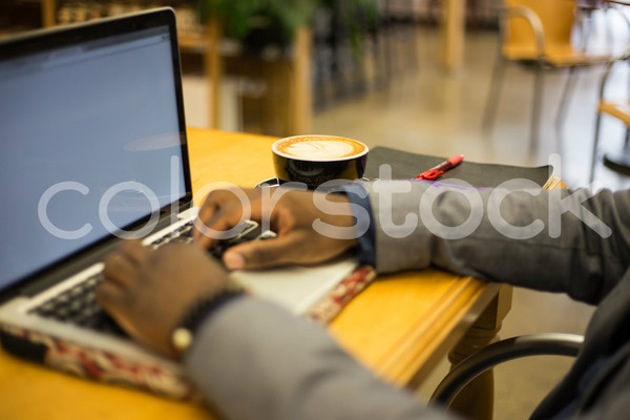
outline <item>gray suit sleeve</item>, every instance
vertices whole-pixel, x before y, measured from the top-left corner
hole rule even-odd
[[[367,185],[376,221],[376,266],[382,272],[424,268],[432,264],[459,273],[542,290],[563,291],[578,299],[596,303],[620,280],[630,255],[630,193],[604,191],[591,198],[585,191],[560,193],[535,191],[501,192],[503,190],[481,191],[463,188],[449,191],[436,190],[425,184],[378,181]],[[229,419],[407,419],[442,418],[444,414],[423,408],[410,394],[387,386],[345,353],[323,329],[293,316],[269,303],[253,298],[243,298],[231,303],[208,319],[200,328],[197,339],[184,361],[186,371],[207,401]]]
[[[283,420],[334,419],[433,419],[444,418],[443,414],[425,409],[414,397],[405,391],[392,388],[375,377],[339,347],[324,329],[294,316],[270,303],[254,298],[243,298],[229,304],[202,325],[195,343],[185,358],[185,369],[208,403],[217,411],[229,419]]]
[[[451,186],[405,181],[377,181],[363,184],[369,192],[376,225],[376,267],[379,272],[419,269],[432,265],[457,273],[544,291],[565,292],[575,299],[591,303],[598,303],[622,277],[630,257],[630,191],[615,192],[603,191],[591,196],[586,190],[570,191],[547,191],[532,188],[525,180],[509,189],[479,190],[465,185]]]

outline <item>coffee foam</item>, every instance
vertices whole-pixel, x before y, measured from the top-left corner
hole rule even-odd
[[[352,139],[340,137],[328,136],[296,136],[279,140],[273,144],[273,151],[278,154],[284,157],[310,161],[329,161],[343,159],[350,159],[354,157],[360,156],[368,150],[367,146],[362,143]]]

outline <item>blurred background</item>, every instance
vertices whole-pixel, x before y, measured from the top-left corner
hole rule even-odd
[[[463,153],[467,160],[525,166],[554,165],[555,172],[569,187],[628,188],[630,176],[628,82],[630,78],[624,53],[630,41],[630,27],[625,6],[607,1],[550,0],[527,1],[471,0],[112,0],[101,1],[47,0],[0,0],[0,37],[36,28],[56,26],[158,6],[170,6],[176,9],[182,61],[186,115],[189,126],[281,136],[308,133],[335,134],[360,139],[371,147],[386,146],[423,154],[445,156]],[[495,419],[525,418],[572,362],[558,357],[509,363],[497,369]],[[505,337],[535,332],[582,332],[593,309],[560,296],[517,289],[501,334]],[[445,360],[418,393],[425,399],[449,366]],[[506,9],[526,15],[519,25],[507,19]],[[536,43],[535,27],[542,27],[542,42]]]

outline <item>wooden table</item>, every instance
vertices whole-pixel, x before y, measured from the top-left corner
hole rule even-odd
[[[350,352],[386,380],[400,386],[415,386],[428,375],[437,362],[459,342],[456,351],[451,351],[451,359],[456,359],[493,339],[510,306],[510,290],[469,278],[463,278],[435,270],[424,270],[380,277],[352,302],[330,325],[330,330]],[[20,360],[0,352],[0,419],[141,419],[171,418],[176,419],[204,419],[213,417],[201,404],[167,400],[139,391],[87,381]],[[272,174],[270,146],[274,138],[245,134],[189,129],[189,143],[193,187],[197,192],[216,185],[217,180],[249,187]],[[485,381],[483,385],[472,390],[478,406],[480,397],[492,397]],[[197,204],[202,199],[196,196]]]

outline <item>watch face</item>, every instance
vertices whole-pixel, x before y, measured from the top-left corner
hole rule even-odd
[[[193,340],[193,336],[190,330],[184,327],[179,327],[174,330],[171,336],[171,344],[176,351],[177,354],[181,356],[190,346]]]

